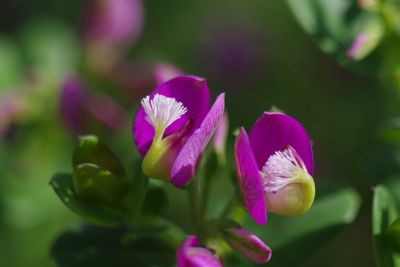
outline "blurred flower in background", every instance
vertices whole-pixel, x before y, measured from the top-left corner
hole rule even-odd
[[[0,138],[9,139],[12,137],[13,131],[13,127],[14,127],[23,120],[25,112],[27,108],[27,104],[24,98],[21,93],[15,90],[9,90],[11,91],[6,91],[0,94]]]
[[[210,18],[205,25],[204,31],[198,44],[198,60],[201,67],[206,76],[230,87],[238,88],[243,84],[256,82],[253,80],[258,80],[268,72],[268,45],[260,34],[257,26],[252,24],[248,18],[242,18],[238,16],[233,17],[229,16],[214,18]]]
[[[134,45],[141,33],[143,24],[143,9],[141,0],[91,0],[83,14],[83,36],[89,64],[93,69],[97,69],[101,72],[106,71],[113,67],[121,58],[126,50]]]
[[[122,126],[126,118],[126,113],[122,106],[121,106],[111,98],[105,95],[96,94],[88,90],[80,79],[71,75],[65,82],[62,88],[60,96],[60,113],[64,123],[74,134],[81,134],[93,132],[98,132],[103,128],[113,131],[118,131]]]

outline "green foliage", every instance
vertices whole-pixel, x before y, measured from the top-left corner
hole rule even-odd
[[[69,26],[58,20],[41,18],[39,19],[29,21],[25,24],[21,33],[21,41],[26,52],[26,56],[30,64],[36,67],[39,72],[41,77],[51,84],[56,83],[56,84],[67,74],[77,67],[80,51],[79,45],[76,34],[73,31]]]
[[[72,211],[83,218],[93,223],[106,226],[117,226],[123,223],[122,218],[113,213],[113,212],[97,206],[93,203],[84,201],[78,198],[76,194],[73,186],[72,177],[70,174],[56,174],[51,180],[50,184],[53,188],[63,203]]]
[[[316,41],[318,45],[323,51],[337,59],[340,63],[350,68],[355,70],[372,74],[376,71],[378,66],[377,59],[373,57],[369,57],[360,64],[349,59],[346,54],[347,50],[351,45],[358,33],[367,29],[368,25],[381,23],[379,18],[375,15],[370,13],[364,12],[357,7],[357,1],[325,0],[307,0],[303,1],[287,0],[288,5],[298,22],[306,33],[312,36]],[[369,51],[364,52],[369,54],[377,44],[374,44]]]
[[[360,203],[359,195],[352,188],[345,188],[328,194],[318,198],[312,208],[305,215],[294,217],[284,217],[269,215],[266,227],[259,226],[249,220],[244,226],[258,236],[271,247],[273,251],[273,255],[271,261],[267,264],[270,266],[299,266],[310,257],[315,254],[318,249],[328,242],[347,225],[353,222],[357,214]]]
[[[133,175],[132,196],[131,201],[126,205],[129,205],[131,210],[131,218],[135,223],[141,214],[141,212],[146,199],[146,194],[148,189],[149,183],[149,178],[143,174],[141,170],[141,166],[142,166],[140,161],[135,161],[133,168]]]
[[[392,223],[387,231],[386,235],[390,243],[391,243],[392,249],[396,251],[396,252],[400,252],[400,218],[397,219],[397,220]]]
[[[147,193],[146,196],[142,210],[142,214],[145,216],[152,216],[150,217],[158,216],[161,212],[168,204],[168,200],[167,195],[165,191],[162,187],[158,186],[153,186],[155,187],[150,188]]]
[[[86,227],[76,232],[67,232],[60,236],[52,247],[51,254],[60,267],[103,267],[107,267],[111,266],[118,267],[132,266],[149,267],[165,267],[174,266],[175,260],[175,250],[164,242],[158,239],[147,236],[147,234],[156,233],[160,230],[156,228],[151,229],[147,228],[136,231],[136,240],[128,243],[122,242],[126,229],[121,228],[113,229],[109,229],[94,227]]]
[[[399,213],[393,198],[387,189],[383,186],[377,186],[374,190],[374,194],[372,214],[372,229],[376,262],[379,267],[400,267],[400,255],[396,254],[392,248],[391,243],[388,239],[388,232],[391,226],[399,216]],[[395,224],[390,230],[396,232],[396,227]],[[394,234],[393,232],[390,234]]]
[[[0,79],[0,91],[6,89],[10,89],[18,83],[21,77],[22,69],[22,57],[19,52],[15,44],[11,41],[3,37],[0,37],[0,74],[1,72]]]

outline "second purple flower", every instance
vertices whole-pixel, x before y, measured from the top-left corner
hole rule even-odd
[[[249,136],[244,128],[241,128],[236,140],[235,147],[236,173],[246,208],[257,223],[265,225],[267,218],[267,210],[277,214],[290,216],[305,213],[311,206],[315,196],[315,185],[312,177],[314,170],[312,146],[308,134],[300,123],[293,118],[283,113],[265,112],[254,124]]]

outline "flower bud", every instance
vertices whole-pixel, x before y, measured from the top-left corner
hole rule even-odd
[[[212,253],[213,252],[204,247],[199,246],[197,236],[188,236],[183,243],[178,249],[176,254],[177,266],[180,267],[201,267],[205,266],[210,267],[221,267],[223,266],[219,258]]]
[[[102,207],[107,207],[115,209],[120,209],[123,201],[130,188],[130,182],[125,178],[117,177],[109,171],[94,164],[89,163],[85,163],[77,166],[72,177],[75,193],[81,199],[90,201]]]
[[[218,157],[218,161],[219,163],[223,163],[226,161],[225,156],[226,158],[225,152],[225,148],[227,136],[229,125],[227,113],[225,112],[223,116],[220,121],[213,138],[213,145],[216,153]]]
[[[234,222],[228,221],[224,222],[221,228],[223,235],[224,239],[230,244],[230,246],[249,260],[255,263],[261,264],[269,261],[272,255],[271,249],[265,244],[256,236],[251,233]]]
[[[380,43],[384,35],[384,28],[382,24],[379,20],[373,20],[366,24],[366,26],[356,37],[351,45],[347,51],[347,57],[352,60],[357,61],[362,60],[375,50],[375,49]]]

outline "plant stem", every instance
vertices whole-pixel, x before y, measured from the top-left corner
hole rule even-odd
[[[201,233],[202,217],[200,206],[199,207],[200,201],[200,186],[199,181],[195,180],[189,188],[188,193],[190,204],[190,208],[193,224],[196,231],[196,232]]]
[[[221,219],[226,218],[234,207],[236,206],[237,198],[238,191],[236,189],[227,203],[224,210],[223,211],[221,215]]]

